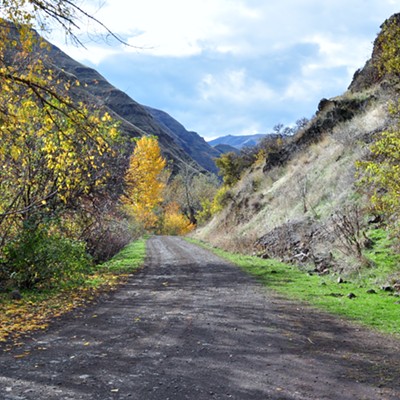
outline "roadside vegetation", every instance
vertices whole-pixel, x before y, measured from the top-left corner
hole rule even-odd
[[[125,173],[127,157],[132,147],[129,139],[121,134],[118,125],[101,105],[89,105],[71,96],[82,84],[61,70],[54,68],[48,57],[49,44],[36,33],[35,27],[45,30],[58,25],[69,39],[79,41],[74,33],[79,29],[79,22],[85,19],[101,24],[72,2],[48,1],[44,2],[12,0],[1,4],[2,14],[0,36],[0,97],[2,106],[0,110],[1,127],[0,132],[0,291],[8,293],[14,290],[50,290],[60,284],[75,284],[81,281],[95,264],[109,258],[137,236],[117,203],[123,191],[123,182],[119,177]]]
[[[60,282],[51,288],[38,290],[25,290],[9,293],[0,293],[0,341],[10,345],[18,344],[21,338],[35,331],[46,329],[51,321],[71,311],[88,305],[94,302],[102,293],[111,291],[125,282],[129,275],[133,273],[143,265],[146,253],[146,239],[142,238],[133,242],[128,245],[111,259],[104,263],[91,268],[77,281]]]

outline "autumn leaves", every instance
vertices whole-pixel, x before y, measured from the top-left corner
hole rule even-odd
[[[126,210],[145,231],[155,231],[159,233],[170,234],[185,234],[194,228],[186,216],[183,215],[177,203],[171,202],[163,205],[163,193],[165,189],[168,174],[165,170],[166,166],[166,161],[161,155],[160,148],[156,137],[150,136],[144,136],[136,141],[136,145],[130,160],[130,164],[125,177],[126,191],[122,199]]]
[[[125,179],[126,185],[126,194],[123,198],[123,202],[128,206],[128,210],[132,213],[137,222],[141,224],[145,230],[150,229],[156,225],[158,219],[155,210],[162,200],[162,192],[165,185],[161,180],[160,176],[166,165],[166,161],[161,155],[159,146],[156,137],[143,137],[135,142],[136,144]]]

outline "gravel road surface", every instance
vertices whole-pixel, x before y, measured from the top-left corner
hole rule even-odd
[[[131,277],[128,283],[112,294],[105,295],[94,305],[78,313],[74,312],[54,322],[47,332],[36,334],[20,348],[0,353],[0,399],[5,400],[146,399],[163,400],[197,399],[350,400],[400,400],[400,344],[398,340],[363,329],[299,303],[285,300],[269,291],[237,268],[201,248],[174,237],[154,237],[148,241],[148,255],[145,267]]]

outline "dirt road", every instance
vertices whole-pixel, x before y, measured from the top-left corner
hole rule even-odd
[[[56,322],[46,333],[38,334],[21,348],[0,354],[0,398],[5,400],[146,399],[168,400],[195,399],[354,400],[400,399],[400,363],[399,341],[358,328],[294,302],[286,301],[274,295],[234,267],[206,251],[177,238],[155,237],[148,242],[148,259],[145,267],[131,278],[129,283],[82,313],[69,315]]]

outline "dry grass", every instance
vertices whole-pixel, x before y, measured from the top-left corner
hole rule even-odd
[[[384,128],[388,121],[386,104],[377,102],[369,105],[362,113],[357,115],[350,121],[339,123],[330,131],[322,135],[319,142],[311,145],[297,154],[284,166],[276,167],[264,174],[260,167],[246,173],[238,184],[232,189],[233,202],[206,226],[196,233],[196,237],[210,242],[225,249],[249,253],[253,250],[252,246],[256,238],[287,222],[311,218],[322,223],[336,210],[344,207],[355,194],[355,161],[363,157],[366,151],[366,145],[360,139],[373,132]]]
[[[332,130],[331,135],[335,140],[346,146],[353,146],[354,141],[362,139],[363,136],[381,130],[385,129],[390,122],[390,117],[387,108],[387,104],[377,103],[370,107],[368,112],[356,115],[351,121],[347,121],[339,124]]]

